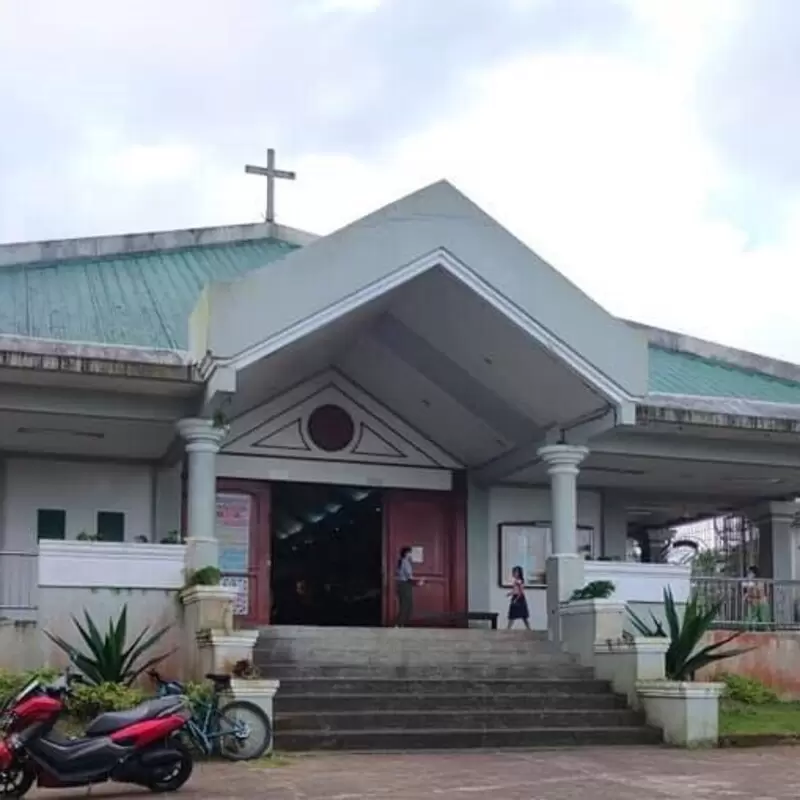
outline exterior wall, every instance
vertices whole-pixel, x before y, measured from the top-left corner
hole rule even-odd
[[[92,535],[96,530],[96,515],[98,511],[114,511],[125,513],[125,536],[130,542],[140,535],[153,539],[153,469],[144,465],[10,458],[5,463],[3,518],[4,549],[32,551],[36,548],[37,508],[65,509],[66,513],[66,539],[75,539],[82,532]]]
[[[499,585],[498,566],[499,558],[498,525],[504,522],[537,521],[550,521],[550,487],[513,488],[509,487],[493,487],[485,491],[488,496],[485,517],[488,524],[481,530],[483,515],[481,495],[472,498],[469,508],[472,513],[468,515],[469,595],[470,609],[476,611],[494,611],[505,617],[508,606],[507,590]],[[598,492],[580,491],[578,498],[578,524],[594,528],[596,552],[601,546],[601,498]],[[547,628],[546,589],[527,589],[532,628],[543,630]]]
[[[727,649],[751,649],[747,652],[708,666],[698,674],[698,680],[714,680],[726,673],[735,674],[756,679],[764,683],[785,699],[800,700],[800,631],[759,631],[745,633],[723,648],[722,653]],[[706,644],[722,641],[734,632],[729,630],[715,630],[706,635]]]
[[[76,645],[82,644],[72,619],[73,615],[82,621],[85,613],[89,614],[101,630],[107,627],[109,618],[116,618],[125,605],[128,609],[128,641],[131,642],[146,626],[152,632],[169,624],[169,630],[151,652],[150,657],[179,649],[182,644],[181,614],[177,591],[163,589],[85,588],[40,587],[37,631],[38,651],[41,655],[40,664],[58,667],[65,666],[67,660],[63,652],[44,635],[44,629]],[[180,652],[176,652],[159,667],[168,675],[181,675],[183,666]],[[39,666],[32,663],[29,667]]]
[[[173,466],[156,470],[155,475],[155,518],[153,536],[153,542],[159,542],[173,532],[181,530],[182,490],[182,463]]]
[[[185,547],[178,545],[159,545],[81,542],[43,542],[40,548],[38,606],[36,636],[41,663],[60,667],[64,662],[63,653],[43,634],[44,629],[78,645],[79,637],[72,621],[72,615],[81,620],[87,612],[102,631],[111,617],[116,618],[124,606],[128,609],[128,641],[132,640],[146,626],[152,630],[169,624],[170,630],[151,655],[179,648],[182,642],[181,617],[177,594],[183,583]],[[163,665],[165,673],[178,673],[183,666],[178,653]]]
[[[602,544],[601,549],[602,555],[614,559],[625,559],[627,552],[627,512],[624,504],[618,499],[602,495]]]

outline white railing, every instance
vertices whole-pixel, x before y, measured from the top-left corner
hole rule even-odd
[[[714,627],[775,630],[776,629],[800,629],[800,581],[755,578],[695,577],[691,580],[693,589],[697,593],[702,607],[709,608],[716,604],[720,605]]]
[[[38,589],[38,554],[34,552],[12,551],[0,551],[0,617],[10,612],[30,611],[37,609]]]

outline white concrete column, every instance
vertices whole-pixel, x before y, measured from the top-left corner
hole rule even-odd
[[[552,549],[553,555],[577,555],[577,478],[579,471],[579,466],[589,453],[588,448],[574,445],[557,444],[542,447],[536,453],[545,462],[551,481],[551,517]]]
[[[573,445],[558,444],[541,447],[538,451],[539,457],[545,462],[551,481],[551,521],[552,555],[548,558],[546,568],[549,639],[561,642],[560,606],[562,602],[568,599],[572,593],[583,585],[584,562],[577,552],[577,479],[580,464],[589,453],[587,447]]]
[[[216,514],[216,474],[215,457],[227,433],[227,428],[216,426],[211,420],[199,418],[188,418],[178,421],[177,429],[185,442],[185,449],[188,454],[187,519],[186,561],[188,569],[198,569],[205,566],[218,565],[218,544],[215,536]]]
[[[765,504],[753,513],[752,517],[759,530],[759,569],[761,577],[765,579],[771,578],[775,580],[770,593],[771,612],[774,616],[774,621],[783,624],[793,624],[800,621],[800,594],[795,584],[790,582],[798,579],[794,573],[796,561],[794,523],[798,509],[795,503],[774,501]]]

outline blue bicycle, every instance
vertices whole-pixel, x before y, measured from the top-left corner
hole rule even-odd
[[[261,758],[272,743],[272,728],[269,718],[259,706],[247,701],[233,701],[221,704],[221,697],[231,690],[231,675],[207,674],[206,678],[212,683],[212,691],[208,700],[194,701],[193,706],[193,715],[184,728],[194,746],[207,756],[217,754],[228,760],[249,760]],[[166,680],[154,669],[147,673],[157,686],[157,695],[186,695],[186,687],[179,682]]]

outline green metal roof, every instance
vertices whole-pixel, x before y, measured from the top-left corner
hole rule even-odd
[[[672,351],[651,345],[649,351],[649,383],[651,392],[711,397],[724,397],[792,404],[800,404],[800,383],[735,366],[728,363],[683,352]]]
[[[49,264],[34,264],[0,267],[0,333],[67,341],[173,349],[187,349],[188,321],[204,286],[214,281],[228,281],[277,260],[297,247],[275,239],[258,239],[247,241],[125,255],[67,260]],[[800,384],[688,353],[650,346],[650,392],[712,397],[723,397],[800,404]]]
[[[262,239],[241,242],[117,256],[79,259],[46,264],[19,265],[0,268],[0,333],[59,340],[172,349],[187,349],[188,320],[204,286],[210,282],[229,280],[265,265],[294,250],[296,246],[274,239]]]

